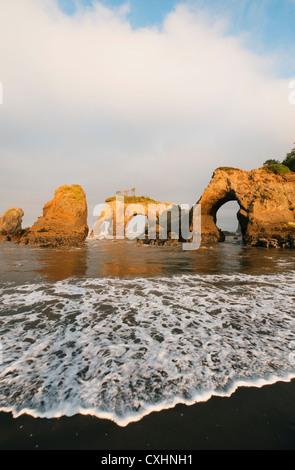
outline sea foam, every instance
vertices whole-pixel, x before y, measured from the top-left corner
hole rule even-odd
[[[122,427],[152,412],[173,407],[178,403],[191,404],[209,399],[212,395],[229,396],[240,386],[260,386],[295,377],[295,367],[293,358],[295,337],[294,288],[295,274],[258,276],[242,274],[232,275],[187,275],[158,278],[121,279],[115,278],[85,279],[70,279],[55,283],[14,285],[7,283],[2,286],[0,312],[0,340],[3,347],[3,361],[0,367],[0,410],[13,412],[15,417],[25,412],[36,417],[55,417],[88,414],[114,421]]]

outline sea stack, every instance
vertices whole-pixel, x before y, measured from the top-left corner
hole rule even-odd
[[[5,212],[0,219],[0,241],[18,241],[21,237],[23,233],[22,226],[22,220],[24,213],[22,209],[17,207],[12,207]]]
[[[240,224],[244,243],[251,246],[295,248],[295,174],[286,170],[280,173],[275,173],[271,168],[265,167],[250,171],[225,167],[215,170],[211,181],[198,202],[201,206],[202,214],[202,244],[209,244],[224,241],[224,234],[216,227],[217,212],[224,204],[230,201],[237,201],[240,207],[237,217]]]
[[[151,225],[149,228],[149,234],[154,231],[152,240],[147,239],[147,232],[145,237],[140,239],[140,244],[148,243],[157,244],[163,244],[168,240],[159,240],[159,234],[164,228],[160,226],[161,216],[165,219],[165,212],[169,220],[170,211],[174,211],[177,206],[173,204],[157,201],[145,196],[126,196],[118,200],[114,197],[107,199],[103,210],[98,220],[95,225],[94,229],[90,235],[98,238],[100,237],[101,229],[104,225],[106,223],[110,224],[112,236],[115,237],[119,234],[122,238],[126,237],[126,233],[129,224],[134,216],[140,215],[150,219]],[[121,234],[117,233],[118,227]],[[179,213],[177,208],[177,215],[179,218]]]
[[[39,218],[37,222],[25,233],[21,240],[21,244],[25,244],[36,245],[44,247],[73,246],[79,246],[84,242],[88,235],[87,214],[87,207],[86,196],[81,186],[77,185],[64,185],[55,191],[54,199],[44,205],[43,212],[43,216]]]

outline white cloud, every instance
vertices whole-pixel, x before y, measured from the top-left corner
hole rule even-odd
[[[245,48],[241,39],[227,36],[223,20],[212,22],[203,15],[196,15],[183,5],[179,5],[166,19],[161,29],[151,28],[132,30],[125,16],[126,10],[110,10],[98,4],[94,10],[80,10],[73,18],[63,15],[52,0],[12,0],[0,6],[0,79],[3,83],[5,100],[0,109],[1,213],[10,205],[20,205],[27,215],[28,224],[39,216],[42,207],[60,184],[81,183],[87,192],[90,209],[117,190],[136,186],[138,190],[158,199],[181,202],[195,202],[209,181],[215,166],[230,165],[250,169],[260,166],[267,157],[281,158],[291,147],[294,140],[295,107],[289,105],[289,81],[280,80],[275,77],[275,63],[268,57],[259,57]]]

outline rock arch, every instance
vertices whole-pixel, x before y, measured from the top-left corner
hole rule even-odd
[[[227,177],[225,178],[216,170],[210,183],[204,192],[198,203],[201,204],[202,222],[202,239],[203,243],[211,243],[222,242],[225,238],[221,230],[216,226],[217,218],[217,212],[222,206],[231,201],[236,201],[240,208],[237,215],[238,221],[240,222],[243,236],[246,234],[249,220],[247,209],[244,204],[243,200],[237,190],[232,184],[231,179]]]
[[[134,217],[141,216],[154,219],[157,227],[159,222],[159,217],[165,212],[173,209],[173,204],[167,203],[149,203],[141,202],[128,204],[122,199],[122,206],[118,205],[115,199],[107,203],[106,203],[102,212],[96,223],[92,233],[95,237],[99,238],[100,230],[102,226],[105,222],[109,222],[111,229],[111,238],[120,238],[120,234],[118,234],[118,229],[121,233],[123,239],[126,227],[127,227]],[[118,208],[121,213],[118,215]]]
[[[249,245],[268,246],[293,246],[295,235],[292,225],[295,220],[295,174],[277,175],[264,168],[247,172],[239,169],[229,168],[220,168],[215,171],[211,180],[198,202],[201,206],[202,220],[202,244],[224,242],[224,237],[216,224],[218,210],[226,203],[230,201],[237,201],[240,208],[237,215],[241,228],[244,242]]]
[[[250,171],[232,168],[219,168],[214,172],[211,180],[197,204],[201,205],[202,223],[202,245],[224,241],[224,235],[218,228],[216,224],[218,211],[226,202],[237,201],[239,208],[237,215],[241,228],[244,243],[248,245],[295,248],[295,174],[291,172],[283,175],[274,173],[266,167]],[[117,223],[118,215],[115,201],[110,201],[97,222],[97,226],[108,220]],[[135,210],[125,216],[127,205],[124,206],[124,218],[122,222],[123,233],[126,226],[135,215],[148,215],[148,204],[143,204],[144,208],[140,211]],[[170,211],[173,205],[163,203],[163,213]],[[156,233],[157,239],[160,231],[159,215],[156,215],[158,233]],[[193,231],[192,220],[193,213],[191,211],[191,231]],[[164,239],[158,240],[164,243]],[[151,240],[145,240],[146,244]]]

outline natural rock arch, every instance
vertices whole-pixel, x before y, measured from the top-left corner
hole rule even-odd
[[[125,231],[132,219],[137,216],[145,216],[143,217],[154,219],[157,227],[159,222],[159,217],[165,212],[173,209],[173,204],[167,203],[152,203],[148,202],[128,203],[123,198],[121,202],[120,202],[119,198],[117,203],[116,199],[106,203],[101,214],[98,219],[93,229],[92,234],[95,237],[99,239],[101,228],[105,222],[110,222],[110,228],[111,238],[120,238],[120,235],[124,238]],[[120,214],[117,214],[119,210]],[[118,229],[120,234],[118,234]],[[128,198],[125,199],[128,201]]]
[[[246,235],[249,219],[247,209],[243,203],[243,201],[227,174],[225,179],[223,172],[216,171],[208,187],[207,187],[198,203],[201,205],[202,221],[202,239],[203,243],[215,243],[224,241],[224,236],[221,230],[216,226],[217,218],[217,212],[222,206],[231,201],[236,201],[240,208],[237,215],[238,220],[241,226],[243,236]]]
[[[203,245],[224,241],[224,235],[218,228],[216,224],[218,211],[226,202],[237,201],[239,208],[237,215],[241,228],[244,243],[248,245],[295,248],[295,173],[282,174],[275,174],[266,167],[255,170],[247,171],[231,168],[220,168],[215,171],[211,180],[198,202],[201,207],[202,220],[201,225],[202,241]],[[97,222],[96,227],[108,220],[114,222],[119,219],[115,200],[109,202]],[[126,226],[135,215],[147,215],[147,203],[141,211],[135,210],[126,215],[127,204],[124,206],[122,222],[123,233]],[[174,205],[164,204],[162,213],[169,212]],[[159,217],[156,215],[158,226],[157,241],[164,242],[158,235],[160,230]],[[191,231],[195,230],[192,223],[193,208],[191,214]],[[151,240],[145,240],[147,244]]]
[[[237,215],[241,228],[244,242],[249,245],[268,246],[294,246],[295,198],[295,175],[291,173],[283,176],[272,173],[265,168],[254,170],[249,172],[232,168],[220,168],[215,171],[209,184],[198,202],[201,206],[202,220],[202,243],[207,244],[224,241],[224,237],[216,224],[218,210],[226,203],[230,201],[237,201],[240,208]]]

